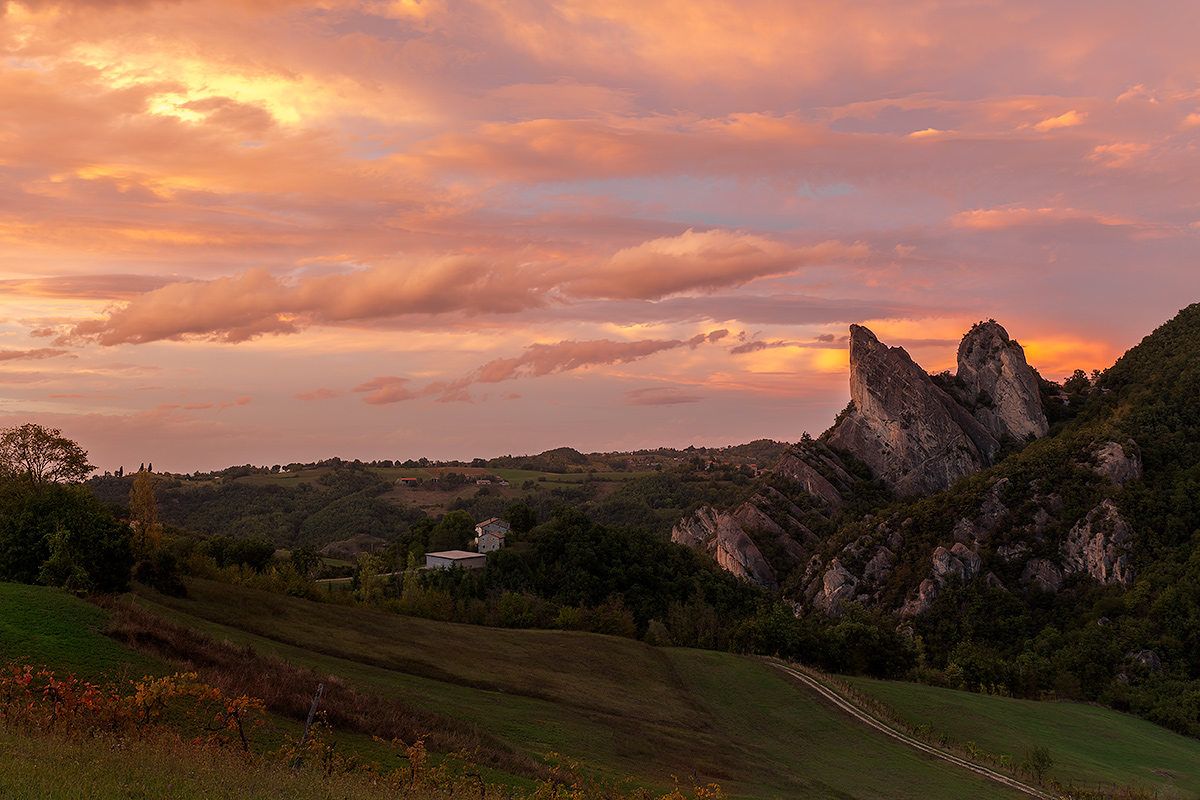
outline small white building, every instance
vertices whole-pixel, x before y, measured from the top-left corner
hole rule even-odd
[[[476,536],[474,542],[477,552],[484,553],[495,551],[505,546],[505,538],[510,529],[510,525],[504,520],[494,517],[476,525]]]
[[[486,553],[481,553],[458,550],[426,553],[426,569],[447,569],[455,567],[466,569],[483,569],[486,565]]]

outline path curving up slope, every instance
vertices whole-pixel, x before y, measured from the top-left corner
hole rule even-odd
[[[809,675],[793,667],[772,661],[768,663],[804,684],[845,712],[878,731],[910,747],[942,759],[965,769],[1041,800],[1057,800],[1055,796],[1003,773],[975,763],[942,749],[933,746],[886,724],[850,700]]]

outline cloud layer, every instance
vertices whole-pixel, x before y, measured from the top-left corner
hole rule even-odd
[[[1082,16],[1064,3],[852,0],[786,5],[771,0],[666,2],[301,0],[0,0],[0,359],[9,414],[104,432],[103,447],[133,453],[135,440],[163,442],[185,469],[268,457],[322,458],[345,443],[365,450],[415,449],[428,456],[576,446],[717,442],[820,430],[845,399],[845,325],[867,323],[888,343],[910,342],[919,362],[936,369],[953,359],[951,341],[977,319],[1000,319],[1048,376],[1102,366],[1198,294],[1200,55],[1192,41],[1200,7],[1170,0],[1141,15],[1115,0],[1098,0]],[[519,379],[520,397],[493,387]]]

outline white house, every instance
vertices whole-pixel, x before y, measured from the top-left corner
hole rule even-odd
[[[486,553],[469,552],[460,550],[426,553],[426,569],[448,569],[456,566],[465,569],[483,569],[486,565]]]
[[[484,553],[495,551],[505,546],[505,538],[510,529],[510,525],[504,520],[494,517],[475,525],[476,535],[474,542],[477,552]]]

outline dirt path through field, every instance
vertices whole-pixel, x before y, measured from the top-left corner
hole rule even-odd
[[[902,732],[886,724],[853,702],[811,676],[791,666],[774,662],[768,663],[803,683],[847,713],[873,728],[913,748],[937,757],[1041,800],[1056,800],[1055,796],[1005,774],[967,760],[948,751],[940,749]]]

